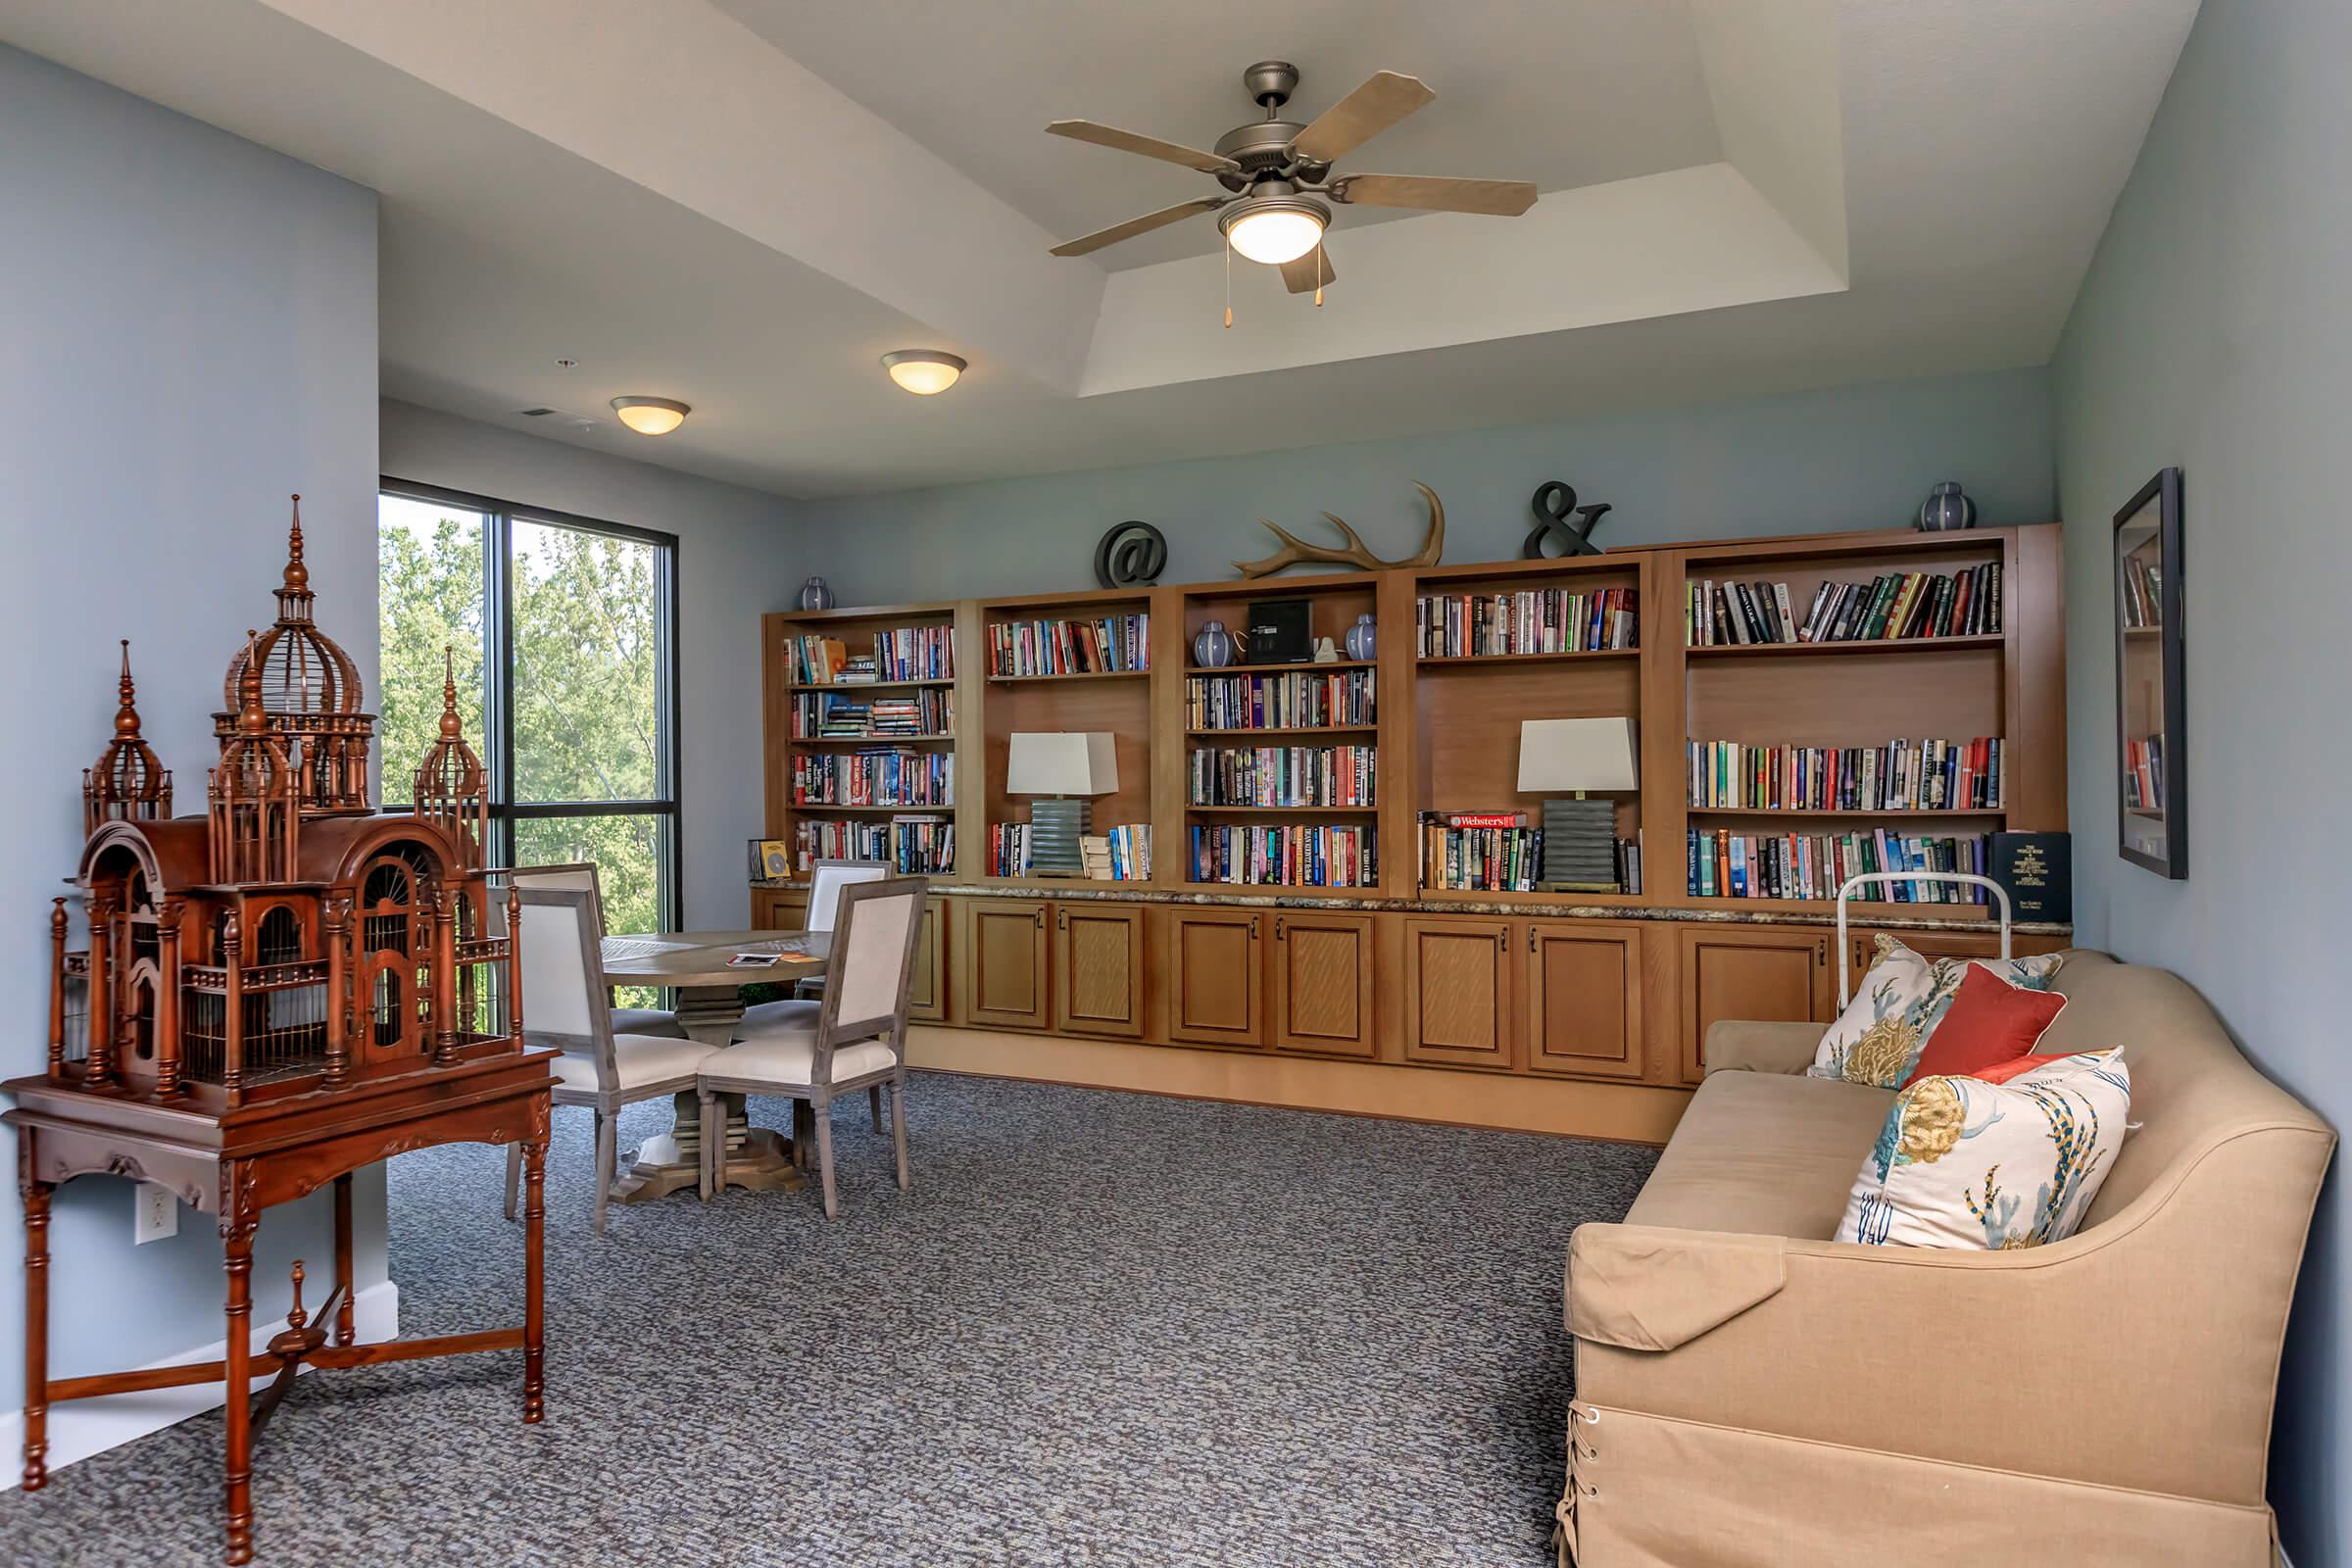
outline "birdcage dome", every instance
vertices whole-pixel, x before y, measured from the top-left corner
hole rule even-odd
[[[357,665],[339,645],[315,625],[297,494],[289,536],[289,557],[276,595],[279,612],[273,625],[236,653],[222,682],[224,710],[237,711],[245,669],[249,659],[260,665],[263,710],[270,714],[361,714],[364,694]]]

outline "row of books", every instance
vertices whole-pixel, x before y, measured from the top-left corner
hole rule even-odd
[[[1152,827],[1148,824],[1123,824],[1111,827],[1106,834],[1081,836],[1082,862],[1088,878],[1099,880],[1134,881],[1147,880],[1152,876]]]
[[[1698,808],[1882,811],[1998,808],[2007,804],[2005,745],[1997,736],[1969,740],[1894,740],[1883,746],[1837,748],[1752,745],[1724,741],[1689,742],[1688,805]]]
[[[1416,602],[1416,650],[1421,657],[1471,657],[1515,654],[1581,652],[1638,647],[1638,593],[1634,588],[1622,587],[1584,592],[1556,589],[1523,590],[1511,593],[1419,597]]]
[[[2127,740],[2126,804],[2128,808],[2147,813],[2160,813],[2165,808],[2164,779],[2164,740],[2161,734]]]
[[[953,734],[954,704],[952,692],[945,689],[918,689],[886,700],[825,693],[795,693],[792,700],[791,734],[796,739],[855,739],[943,735]]]
[[[801,871],[808,871],[816,859],[837,858],[883,860],[904,874],[944,875],[953,871],[955,845],[953,819],[934,815],[905,815],[877,821],[803,819],[797,825],[797,853]]]
[[[1471,813],[1424,812],[1420,814],[1420,885],[1425,888],[1451,890],[1534,892],[1541,887],[1544,834],[1524,812]],[[1642,892],[1640,839],[1616,839],[1614,861],[1618,892],[1628,894]]]
[[[1367,668],[1322,672],[1300,671],[1273,674],[1193,675],[1186,680],[1186,726],[1191,729],[1233,729],[1298,728],[1374,724],[1375,672]]]
[[[1373,807],[1378,748],[1365,746],[1203,748],[1192,751],[1187,758],[1190,805],[1200,806],[1289,807]]]
[[[1149,614],[1114,614],[1091,620],[1064,619],[992,623],[987,630],[988,670],[992,676],[1021,676],[1144,670],[1149,666]]]
[[[1689,834],[1688,894],[1694,897],[1834,901],[1846,879],[1858,874],[1922,870],[1989,873],[1989,836],[1921,836],[1887,833],[1754,835],[1693,829]],[[1867,885],[1856,897],[1878,902],[1983,904],[1985,896],[1980,887],[1931,882]]]
[[[1952,573],[1903,572],[1880,574],[1866,583],[1822,580],[1802,617],[1796,614],[1787,582],[1695,580],[1689,584],[1686,611],[1687,646],[1819,643],[1931,638],[1997,633],[2002,630],[2002,580],[2000,564],[1991,563]]]
[[[2125,556],[2122,590],[2125,626],[2135,629],[2153,627],[2161,623],[2162,567],[2142,554],[2134,552]]]
[[[954,804],[954,758],[946,753],[904,750],[875,750],[837,754],[797,755],[793,760],[792,799],[794,805],[948,807]]]
[[[1190,829],[1190,873],[1193,881],[1244,885],[1284,885],[1356,888],[1378,883],[1377,833],[1371,826],[1323,826],[1196,825]]]
[[[916,626],[876,631],[871,654],[852,655],[845,640],[808,633],[790,640],[794,683],[818,684],[953,679],[953,628],[946,626]]]

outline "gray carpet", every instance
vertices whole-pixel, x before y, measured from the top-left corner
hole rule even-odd
[[[548,1423],[519,1424],[519,1352],[318,1374],[296,1389],[256,1454],[259,1562],[294,1564],[727,1564],[730,1568],[1085,1564],[1201,1568],[1544,1564],[1571,1374],[1559,1304],[1563,1248],[1575,1224],[1621,1217],[1655,1158],[1644,1149],[919,1074],[909,1094],[914,1191],[900,1195],[861,1103],[836,1108],[844,1211],[828,1226],[812,1191],[615,1209],[608,1237],[589,1236],[588,1114],[559,1111],[548,1200]],[[43,1494],[0,1495],[0,1563],[104,1565],[219,1561],[218,1411],[61,1471]],[[462,1147],[404,1155],[391,1168],[392,1264],[410,1333],[495,1327],[519,1313],[519,1233],[499,1219],[500,1152]],[[667,1103],[632,1107],[621,1127],[623,1151],[666,1120]],[[756,1120],[784,1126],[782,1103],[755,1102]]]

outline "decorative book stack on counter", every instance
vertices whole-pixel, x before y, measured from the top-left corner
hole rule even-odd
[[[1191,873],[1193,881],[1251,885],[1288,884],[1338,888],[1368,887],[1378,882],[1377,834],[1372,826],[1195,825],[1190,830]]]
[[[1998,736],[1969,740],[1893,740],[1883,746],[1838,748],[1750,745],[1727,741],[1689,742],[1689,807],[1715,809],[1843,811],[1850,812],[1997,810],[2007,804],[2005,748]]]
[[[1821,581],[1800,617],[1786,582],[1693,580],[1687,585],[1686,645],[1695,647],[1760,644],[1838,643],[1989,635],[2003,631],[2001,567],[1996,562],[1946,574],[1907,571],[1881,574],[1866,582]]]
[[[954,758],[940,753],[892,750],[871,750],[846,754],[801,756],[794,760],[793,804],[858,807],[916,806],[950,808],[954,803]]]
[[[1544,832],[1531,824],[1528,812],[1426,812],[1419,813],[1420,883],[1427,890],[1534,892],[1542,887]],[[1614,840],[1614,873],[1617,893],[1637,896],[1642,891],[1641,847],[1637,837]]]
[[[996,622],[987,627],[988,669],[991,677],[1007,678],[1143,671],[1149,667],[1149,614],[1112,614],[1090,620],[1065,619]]]
[[[1325,672],[1243,673],[1228,675],[1189,675],[1186,682],[1186,727],[1191,730],[1234,730],[1368,727],[1376,723],[1374,670],[1356,668]]]
[[[1523,590],[1509,593],[1419,597],[1416,601],[1416,648],[1421,658],[1449,658],[1630,650],[1638,647],[1638,591],[1629,587],[1614,587],[1584,593],[1561,589]]]

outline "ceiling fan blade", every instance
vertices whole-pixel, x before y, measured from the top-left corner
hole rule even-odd
[[[1538,189],[1533,182],[1447,177],[1364,173],[1334,177],[1328,192],[1334,200],[1349,204],[1514,217],[1522,215],[1537,201]]]
[[[1287,289],[1294,294],[1311,292],[1334,281],[1336,274],[1328,259],[1327,247],[1318,245],[1315,249],[1302,256],[1278,266]]]
[[[1052,248],[1050,254],[1064,257],[1084,255],[1180,220],[1197,213],[1212,211],[1226,204],[1232,198],[1221,196],[1198,199],[1168,207],[1064,242]]]
[[[1213,174],[1239,174],[1241,166],[1231,158],[1082,120],[1055,121],[1046,127],[1049,133],[1172,163]]]
[[[1297,137],[1293,148],[1299,158],[1328,165],[1433,101],[1435,93],[1416,77],[1381,70],[1345,98],[1325,110]]]

